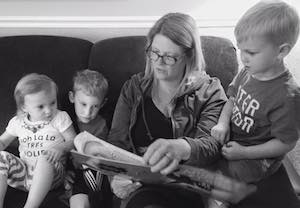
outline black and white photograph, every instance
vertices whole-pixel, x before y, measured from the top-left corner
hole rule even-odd
[[[120,0],[0,0],[0,208],[300,208],[300,17],[300,1],[295,0]]]

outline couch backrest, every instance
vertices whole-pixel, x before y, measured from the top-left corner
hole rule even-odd
[[[67,93],[72,85],[72,77],[76,71],[88,68],[96,70],[103,73],[105,77],[109,80],[110,88],[108,96],[109,101],[103,110],[110,119],[112,114],[122,86],[133,74],[144,71],[145,61],[145,52],[146,36],[134,36],[120,37],[102,40],[93,44],[88,41],[76,38],[54,36],[50,36],[28,35],[30,36],[12,36],[0,38],[0,62],[2,79],[0,77],[0,94],[2,98],[0,105],[0,130],[2,133],[10,118],[15,114],[16,110],[13,94],[14,88],[18,80],[24,75],[28,73],[34,72],[46,74],[55,80],[59,88],[59,93],[58,98],[63,109],[66,109],[69,103]],[[225,89],[237,71],[238,66],[234,47],[230,41],[224,38],[208,36],[201,36],[202,45],[207,66],[207,72],[212,76],[217,76],[221,81]]]
[[[120,92],[121,88],[125,81],[129,79],[133,74],[144,71],[145,63],[145,52],[146,36],[129,36],[127,37],[120,37],[102,40],[94,44],[90,55],[89,68],[100,71],[109,81],[109,87],[108,102],[105,110],[112,113]],[[218,77],[221,81],[222,85],[226,89],[236,73],[238,69],[238,65],[235,48],[232,43],[228,39],[210,36],[201,36],[202,46],[206,63],[207,65],[206,70],[209,75]]]
[[[91,42],[84,40],[75,38],[54,36],[40,36],[30,35],[28,36],[18,36],[0,37],[0,65],[1,69],[0,86],[0,93],[1,97],[0,108],[0,133],[4,131],[8,121],[16,113],[16,108],[13,94],[16,83],[25,74],[34,72],[46,74],[50,77],[57,83],[59,90],[58,99],[63,107],[67,102],[67,91],[70,89],[74,72],[88,67],[88,63],[90,50],[92,46]]]
[[[127,80],[134,74],[140,72],[144,70],[145,62],[145,49],[146,40],[145,36],[129,36],[127,37],[120,37],[107,39],[96,42],[93,46],[91,50],[89,65],[89,68],[95,70],[100,71],[108,80],[109,84],[108,101],[104,107],[103,111],[108,112],[108,118],[111,118],[116,103],[122,86],[126,80]]]

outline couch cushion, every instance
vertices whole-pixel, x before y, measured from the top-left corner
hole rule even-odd
[[[236,55],[236,50],[232,43],[229,39],[219,37],[209,36],[201,36],[201,40],[203,52],[206,64],[206,70],[209,75],[213,77],[217,77],[220,79],[223,86],[226,91],[228,87],[238,70],[238,63]]]
[[[108,100],[105,111],[109,111],[110,117],[112,114],[119,95],[121,88],[125,81],[129,79],[133,74],[140,72],[144,70],[145,62],[145,52],[146,36],[130,36],[128,37],[121,37],[106,39],[99,41],[95,43],[91,50],[89,65],[89,68],[95,70],[99,71],[108,79],[109,85]]]
[[[133,74],[144,71],[145,63],[145,54],[146,36],[129,36],[127,37],[120,37],[102,40],[95,43],[91,51],[89,64],[89,68],[100,71],[109,81],[109,87],[108,102],[105,109],[112,114],[120,92],[121,88],[125,81],[129,79]],[[210,36],[201,36],[202,46],[206,63],[207,63],[207,73],[213,76],[217,76],[221,81],[225,90],[237,72],[238,68],[236,53],[234,46],[228,39]]]

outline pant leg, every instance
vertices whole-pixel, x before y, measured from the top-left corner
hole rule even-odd
[[[8,152],[4,151],[0,151],[0,174],[7,176],[7,184],[12,187],[26,191],[28,191],[28,187],[27,183],[28,177],[27,171],[28,173],[28,169],[25,163],[18,157]]]
[[[23,160],[16,156],[8,152],[4,151],[0,151],[0,174],[3,174],[7,176],[7,184],[12,187],[26,191],[30,189],[33,177],[34,171],[34,167],[26,164]],[[54,165],[55,175],[53,180],[51,189],[57,188],[58,187],[63,183],[64,177],[64,166],[62,162],[56,162]]]
[[[275,171],[272,165],[266,163],[266,160],[262,159],[263,160],[226,160],[224,159],[219,162],[219,167],[221,172],[225,175],[239,180],[248,183],[255,183],[268,176]]]
[[[110,183],[107,176],[105,175],[103,175],[103,181],[102,179],[101,189],[95,192],[91,192],[89,195],[89,198],[91,203],[91,207],[93,208],[104,207],[112,207],[113,205],[113,193],[110,186]]]

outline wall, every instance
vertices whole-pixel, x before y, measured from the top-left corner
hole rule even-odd
[[[109,37],[125,35],[146,34],[148,30],[160,16],[166,13],[177,11],[187,13],[193,16],[197,21],[199,27],[204,28],[206,33],[214,33],[219,27],[223,28],[232,27],[235,22],[233,21],[236,17],[239,10],[233,10],[229,13],[225,10],[216,11],[214,8],[216,5],[220,8],[229,8],[230,4],[235,5],[238,0],[231,0],[228,4],[223,1],[211,0],[187,0],[182,3],[182,0],[153,0],[149,1],[145,0],[55,0],[51,1],[39,0],[0,0],[0,35],[29,34],[52,34],[78,36],[86,38],[93,41]],[[256,2],[252,0],[247,2]]]
[[[259,0],[228,0],[224,1],[220,0],[144,0],[54,0],[50,1],[44,0],[0,0],[0,36],[35,34],[58,35],[77,37],[87,39],[94,42],[106,38],[128,35],[145,35],[149,29],[160,16],[166,13],[175,11],[187,13],[193,16],[196,19],[201,35],[212,35],[230,38],[234,43],[233,28],[237,20],[247,9]],[[287,60],[288,65],[300,81],[300,72],[296,70],[300,63],[300,40],[289,56]],[[285,0],[299,10],[300,10],[300,2],[297,0]]]

